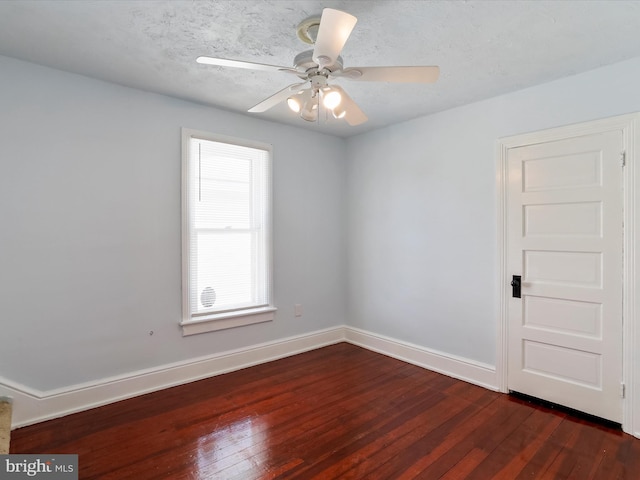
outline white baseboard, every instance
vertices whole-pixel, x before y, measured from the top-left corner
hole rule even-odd
[[[496,391],[498,386],[495,367],[442,353],[351,327],[340,326],[332,328],[230,351],[121,375],[48,391],[38,391],[0,377],[0,395],[13,398],[13,413],[12,428],[17,428],[171,387],[222,374],[345,341],[391,357]]]
[[[124,375],[106,378],[91,382],[43,392],[26,387],[0,377],[0,396],[7,396],[13,399],[12,429],[59,417],[170,387],[183,384],[282,358],[344,341],[344,327],[341,326],[240,349],[161,366],[156,368],[138,371]]]
[[[19,419],[23,417],[27,418],[31,416],[37,418],[41,407],[40,398],[42,394],[38,391],[0,377],[0,396],[7,397],[11,399],[13,405],[12,410],[12,429],[16,428],[20,426]],[[28,423],[35,423],[40,420],[36,420]]]
[[[385,355],[476,385],[498,392],[498,384],[495,366],[486,364],[440,352],[416,345],[351,327],[345,327],[345,338],[348,342]]]

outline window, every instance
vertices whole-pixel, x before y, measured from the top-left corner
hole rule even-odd
[[[271,271],[271,146],[263,144],[183,129],[183,318],[181,323],[184,335],[199,333],[272,320],[275,312],[272,302]]]

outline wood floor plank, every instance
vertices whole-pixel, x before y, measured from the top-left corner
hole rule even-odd
[[[533,455],[529,457],[527,463],[517,476],[513,476],[515,480],[521,480],[546,478],[546,473],[562,449],[565,441],[570,438],[570,433],[562,429],[562,422],[558,426],[544,442],[540,444]],[[562,421],[564,415],[554,415]]]
[[[374,460],[370,466],[366,461],[382,451],[384,457],[392,456],[400,454],[404,443],[402,437],[411,433],[411,428],[416,426],[417,421],[421,423],[423,428],[427,428],[432,409],[436,406],[442,404],[443,395],[438,392],[431,392],[428,396],[423,396],[421,401],[410,405],[400,405],[396,414],[389,414],[385,416],[385,420],[362,430],[368,432],[363,435],[359,435],[330,456],[325,456],[324,460],[305,470],[305,474],[310,478],[367,478],[368,473],[377,470],[379,464]],[[348,461],[335,463],[333,455],[339,455]]]
[[[533,412],[523,423],[490,452],[487,456],[468,477],[469,479],[496,478],[516,478],[559,425],[563,421],[561,417],[550,416],[547,412],[537,410]]]
[[[419,443],[406,453],[411,456],[400,462],[394,462],[400,470],[394,475],[401,480],[408,480],[419,477],[426,478],[424,472],[436,462],[448,456],[452,456],[457,459],[445,463],[450,467],[457,464],[460,458],[466,457],[474,448],[475,441],[472,436],[487,422],[487,418],[494,418],[494,415],[501,415],[502,408],[492,392],[487,392],[491,399],[487,406],[479,407],[471,405],[435,430],[428,435],[421,438]],[[460,452],[450,453],[455,450]],[[450,468],[444,468],[447,472]]]
[[[11,453],[79,453],[80,479],[104,480],[187,479],[191,480],[314,479],[322,480],[503,479],[640,479],[640,441],[616,429],[524,400],[489,391],[343,342],[313,351],[139,397],[12,431]]]
[[[443,455],[430,465],[427,469],[423,470],[417,478],[431,479],[443,476],[473,449],[479,449],[487,452],[489,461],[495,461],[501,463],[507,461],[507,458],[501,455],[493,457],[497,445],[503,441],[507,436],[521,425],[534,412],[518,405],[508,404],[503,404],[497,412],[490,417],[484,417],[485,421],[465,439],[458,442]],[[492,478],[485,473],[494,469],[488,469],[486,461],[476,467],[470,475],[480,478]]]

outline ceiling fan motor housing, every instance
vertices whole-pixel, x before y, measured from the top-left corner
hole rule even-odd
[[[313,50],[308,50],[297,55],[294,59],[294,67],[301,72],[297,75],[304,80],[316,73],[326,76],[333,72],[342,70],[343,66],[343,60],[341,56],[338,56],[336,60],[330,65],[321,69],[320,69],[318,64],[312,60]]]

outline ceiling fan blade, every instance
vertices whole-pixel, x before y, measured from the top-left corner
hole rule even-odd
[[[325,8],[323,11],[316,39],[312,58],[321,68],[331,66],[336,60],[340,54],[357,21],[357,18],[345,12],[329,8]]]
[[[339,86],[334,84],[331,88],[338,91],[341,95],[341,100],[340,105],[346,112],[343,118],[349,125],[354,126],[367,122],[368,118],[351,97]]]
[[[264,112],[275,106],[279,103],[285,100],[294,93],[298,92],[302,86],[306,84],[306,82],[303,82],[290,85],[264,100],[248,110],[248,112],[255,113],[259,113]]]
[[[407,83],[433,83],[439,78],[439,66],[396,66],[394,67],[353,67],[347,68],[340,72],[335,72],[337,76],[359,81],[377,81]]]
[[[288,67],[249,62],[213,57],[200,56],[196,60],[197,63],[211,65],[226,67],[239,68],[264,71],[280,71],[289,72],[297,74],[300,72],[292,68]]]

